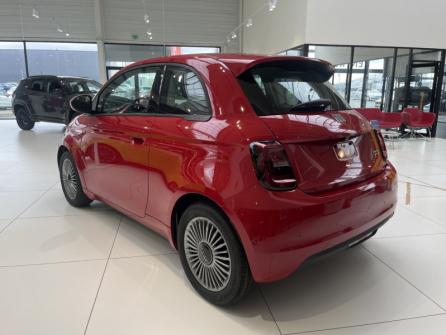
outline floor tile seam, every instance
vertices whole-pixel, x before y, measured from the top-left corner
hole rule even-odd
[[[384,265],[398,276],[415,289],[426,298],[429,300],[444,312],[446,313],[446,309],[440,304],[427,294],[408,279],[401,274],[400,272],[395,269],[366,247],[366,246],[362,245],[361,247],[365,250],[371,255]]]
[[[264,303],[265,303],[267,309],[272,319],[276,326],[279,335],[283,335],[283,334],[277,321],[268,302],[260,285],[258,285],[254,284],[258,290]]]
[[[13,218],[12,217],[12,221],[0,230],[0,234],[1,234],[11,225],[23,214],[30,208],[46,195],[49,191],[49,189],[48,189],[45,191],[35,200],[28,206],[26,208]]]
[[[89,315],[88,319],[86,323],[84,333],[82,334],[86,335],[88,330],[88,329],[94,310],[99,294],[106,272],[115,243],[122,223],[124,219],[124,215],[121,214],[121,217],[117,228],[116,231],[113,242],[108,255],[101,277],[95,296]]]
[[[36,266],[57,265],[61,264],[80,263],[85,262],[104,261],[108,259],[106,258],[88,258],[86,259],[78,259],[62,261],[47,262],[35,263],[18,264],[10,265],[0,265],[0,269],[13,268],[27,267]]]
[[[354,325],[337,327],[328,328],[313,330],[299,332],[283,333],[283,335],[291,335],[308,334],[329,331],[347,329],[363,327],[369,326],[386,324],[395,323],[403,321],[415,320],[420,319],[446,315],[446,313],[436,313],[434,314],[429,314],[411,317],[405,318],[394,319],[390,320],[374,322],[358,324]]]
[[[442,224],[428,217],[416,210],[412,208],[407,205],[403,207],[404,208],[415,214],[432,223],[440,227],[445,228],[445,225]]]
[[[413,235],[409,235],[393,236],[374,236],[373,239],[374,240],[390,239],[407,238],[426,237],[432,237],[442,235],[446,235],[446,232],[442,233],[429,233]]]
[[[178,254],[174,251],[170,252],[165,252],[150,254],[141,255],[125,256],[110,257],[110,260],[115,260],[128,259],[141,258],[150,257],[163,256],[176,255]]]

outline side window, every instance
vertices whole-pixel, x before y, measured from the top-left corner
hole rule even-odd
[[[211,111],[209,105],[205,89],[197,74],[193,71],[187,68],[169,66],[165,74],[164,82],[160,100],[160,112],[164,114],[191,115],[211,115]]]
[[[98,108],[98,113],[112,113],[116,114],[129,113],[156,113],[158,109],[158,95],[156,91],[157,81],[161,68],[157,66],[153,67],[140,68],[126,72],[109,84],[99,97]]]
[[[86,84],[89,92],[92,93],[98,93],[101,87],[99,83],[91,81],[87,81]]]
[[[61,93],[62,89],[62,87],[60,83],[56,80],[50,80],[48,84],[48,93],[51,94]]]
[[[44,92],[44,80],[40,79],[40,80],[35,79],[37,80],[32,80],[30,86],[29,85],[29,90],[36,92]]]
[[[86,91],[85,86],[83,81],[68,81],[67,84],[71,93],[75,94],[79,94],[86,93]]]

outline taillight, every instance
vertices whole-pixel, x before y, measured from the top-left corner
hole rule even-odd
[[[381,131],[377,130],[375,130],[376,138],[377,136],[380,147],[382,155],[384,160],[387,160],[388,156],[386,146],[383,135],[382,135]]]
[[[295,178],[291,164],[283,147],[280,143],[273,141],[269,142],[253,142],[250,146],[253,162],[256,174],[260,182],[266,189],[278,191],[284,191],[296,188],[297,184],[296,178]]]

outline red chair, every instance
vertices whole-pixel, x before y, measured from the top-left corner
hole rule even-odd
[[[402,117],[401,113],[389,113],[383,112],[377,108],[358,108],[354,109],[365,117],[368,121],[377,120],[379,123],[379,127],[382,129],[399,129],[402,124]]]
[[[406,127],[410,130],[409,136],[414,138],[418,135],[423,137],[423,135],[417,132],[417,130],[426,129],[428,136],[431,137],[431,129],[435,121],[436,117],[434,113],[428,112],[423,112],[417,108],[405,108],[402,112],[403,122]]]

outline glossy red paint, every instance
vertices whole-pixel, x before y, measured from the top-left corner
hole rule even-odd
[[[168,63],[184,64],[193,67],[201,77],[206,87],[213,113],[209,121],[195,121],[180,117],[129,115],[82,115],[68,126],[63,145],[74,155],[86,195],[92,198],[102,200],[161,234],[175,246],[173,230],[175,205],[184,197],[193,194],[208,199],[221,209],[229,219],[245,250],[253,277],[258,282],[269,282],[284,278],[293,272],[309,257],[353,238],[375,226],[392,215],[395,209],[397,180],[395,168],[376,153],[380,146],[367,123],[358,113],[350,110],[338,112],[347,122],[340,122],[332,113],[257,117],[235,77],[254,64],[275,60],[310,61],[300,57],[273,57],[246,55],[192,55],[160,58],[138,62],[124,69],[120,73],[145,64]],[[298,187],[290,191],[270,191],[261,186],[254,171],[249,145],[252,141],[278,141],[283,144],[297,174]],[[362,155],[355,161],[336,161],[332,145],[347,138],[356,138]]]

